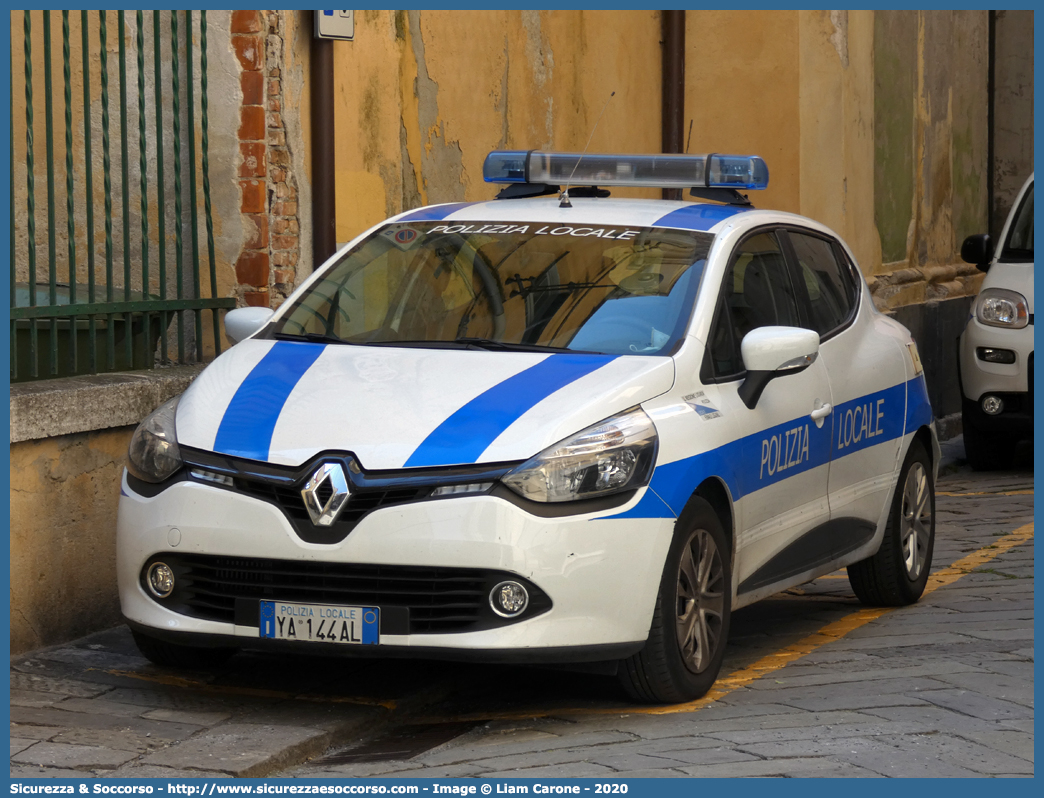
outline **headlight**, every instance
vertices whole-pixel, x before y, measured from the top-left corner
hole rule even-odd
[[[135,476],[148,482],[156,483],[161,482],[176,472],[183,465],[176,437],[175,418],[178,401],[177,397],[160,406],[138,426],[131,439],[128,451],[129,464],[128,469]]]
[[[526,499],[543,502],[563,502],[597,497],[637,488],[647,484],[652,472],[656,454],[657,438],[655,427],[643,410],[635,408],[586,429],[551,447],[505,475],[502,480],[507,486]]]
[[[976,318],[985,325],[1018,329],[1026,327],[1028,323],[1028,302],[1022,294],[1010,290],[994,288],[988,288],[981,292],[976,303]]]

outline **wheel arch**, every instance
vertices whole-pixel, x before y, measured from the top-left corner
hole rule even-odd
[[[927,453],[929,460],[933,467],[937,466],[935,448],[933,445],[934,438],[931,429],[928,425],[923,425],[915,431],[910,446],[915,442],[920,442]],[[909,446],[906,452],[909,453]]]
[[[701,499],[709,504],[720,521],[728,543],[731,562],[735,562],[735,547],[734,510],[731,494],[724,480],[715,476],[706,478],[696,487],[679,516],[676,527],[686,524],[690,515],[695,500]]]

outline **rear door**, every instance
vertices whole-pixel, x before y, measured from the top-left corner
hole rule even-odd
[[[906,402],[906,371],[904,358],[908,356],[894,338],[875,332],[876,313],[860,312],[861,279],[839,242],[818,232],[792,227],[785,236],[808,314],[808,326],[821,334],[819,358],[828,373],[834,407],[829,419],[831,430],[829,481],[831,531],[830,540],[833,556],[841,556],[867,542],[873,535],[892,486],[904,425]]]

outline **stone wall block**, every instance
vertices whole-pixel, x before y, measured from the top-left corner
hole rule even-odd
[[[922,271],[925,280],[930,283],[939,283],[948,281],[953,279],[957,273],[957,269],[955,265],[935,265],[924,267]]]
[[[247,306],[262,307],[269,307],[269,295],[267,287],[261,290],[255,291],[248,291],[244,293],[244,300]]]
[[[263,214],[248,214],[243,217],[247,223],[248,231],[248,237],[244,246],[245,249],[266,249],[269,245],[269,230],[268,217]],[[252,225],[253,231],[248,230]]]
[[[232,12],[231,21],[231,33],[236,34],[249,34],[261,32],[264,24],[261,13],[255,10],[239,10]]]
[[[239,177],[264,177],[267,172],[266,145],[262,142],[241,142],[240,147],[240,153],[242,160],[239,172]]]
[[[272,248],[275,250],[293,250],[298,246],[299,240],[297,235],[273,235],[271,241]]]
[[[237,280],[242,284],[256,286],[267,286],[269,277],[269,255],[267,251],[249,250],[241,254],[236,265]]]
[[[262,41],[260,36],[246,35],[231,35],[233,49],[242,69],[248,71],[256,71],[262,67],[264,53],[262,47]]]
[[[265,212],[266,198],[265,185],[263,181],[257,180],[241,180],[240,184],[242,196],[241,208],[241,212],[250,214],[257,213],[261,213]]]
[[[267,58],[269,63],[274,63],[279,61],[282,57],[282,52],[283,44],[282,37],[274,34],[268,35],[266,44],[267,50]]]
[[[241,73],[240,82],[243,95],[242,105],[261,105],[264,101],[264,90],[265,88],[263,74],[257,71],[245,71]]]
[[[263,141],[265,137],[265,112],[263,106],[242,106],[241,111],[241,122],[237,137],[242,141]]]

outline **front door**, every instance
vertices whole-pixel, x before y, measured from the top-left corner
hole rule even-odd
[[[739,517],[735,584],[740,595],[759,593],[806,570],[815,535],[830,519],[827,497],[831,426],[828,410],[824,417],[823,409],[832,402],[827,368],[818,360],[800,373],[777,378],[768,384],[754,409],[747,408],[737,393],[744,377],[740,346],[743,336],[755,328],[771,325],[803,327],[797,291],[783,254],[780,233],[770,230],[753,234],[737,245],[723,284],[711,333],[705,379],[716,383],[721,410],[752,432],[727,447],[735,485],[730,485]]]

